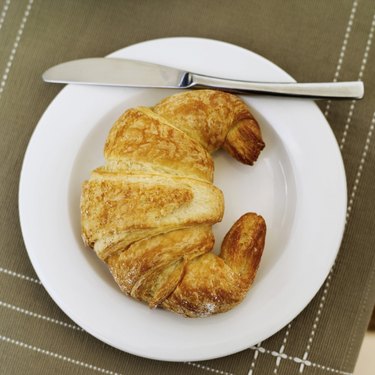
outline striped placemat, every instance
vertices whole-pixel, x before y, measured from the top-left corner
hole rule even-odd
[[[375,194],[374,141],[375,113],[375,60],[374,56],[375,4],[373,0],[289,1],[208,0],[114,1],[0,0],[0,180],[0,374],[7,374],[201,374],[212,373],[224,375],[302,374],[351,374],[375,302],[374,202]],[[362,79],[365,83],[366,97],[361,101],[322,101],[318,103],[331,125],[341,149],[347,174],[348,198],[346,230],[338,258],[321,289],[306,309],[293,321],[271,338],[235,355],[205,362],[171,363],[143,359],[114,349],[95,339],[72,322],[53,302],[39,281],[28,259],[20,231],[17,205],[19,176],[24,153],[31,135],[41,115],[61,87],[42,84],[41,73],[49,67],[66,60],[95,56],[103,56],[115,50],[140,41],[170,36],[197,36],[221,40],[242,46],[264,56],[282,67],[299,81],[329,81]]]

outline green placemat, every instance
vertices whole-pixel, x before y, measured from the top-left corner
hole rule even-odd
[[[375,4],[373,0],[349,1],[336,0],[244,1],[94,1],[0,0],[0,179],[0,374],[201,374],[210,373],[239,375],[352,373],[365,330],[368,324],[375,298],[374,268],[375,264],[374,200],[375,196],[374,140],[375,114],[375,63],[374,54]],[[347,226],[338,258],[325,283],[308,307],[289,325],[269,339],[238,354],[214,360],[196,363],[166,363],[136,357],[112,348],[95,339],[69,320],[52,301],[38,280],[29,261],[23,242],[18,220],[17,191],[22,160],[30,137],[40,117],[59,90],[59,86],[43,84],[41,73],[52,65],[71,59],[104,55],[136,42],[168,36],[198,36],[226,41],[249,49],[266,57],[287,71],[299,81],[364,80],[367,95],[363,101],[322,101],[318,103],[331,125],[341,149],[347,174],[348,192]]]

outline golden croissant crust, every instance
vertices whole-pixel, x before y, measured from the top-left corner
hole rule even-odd
[[[254,280],[264,247],[266,228],[263,218],[254,213],[244,214],[232,227],[225,237],[219,257],[212,252],[214,241],[212,225],[222,220],[224,209],[223,193],[212,183],[214,166],[210,153],[221,147],[238,160],[249,165],[254,163],[264,146],[259,126],[247,107],[238,97],[224,92],[209,90],[201,90],[181,93],[168,97],[152,108],[140,107],[129,109],[116,121],[110,131],[105,144],[104,152],[106,163],[92,172],[90,178],[82,186],[81,211],[82,238],[108,266],[115,280],[123,292],[153,307],[160,307],[190,317],[199,317],[227,311],[242,301]]]

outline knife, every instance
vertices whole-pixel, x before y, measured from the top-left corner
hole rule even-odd
[[[244,94],[250,93],[300,97],[315,99],[361,99],[364,95],[364,86],[362,81],[314,83],[286,83],[260,82],[228,79],[199,74],[166,66],[140,61],[116,58],[88,58],[65,62],[47,70],[42,77],[45,82],[93,85],[118,86],[149,88],[200,89],[204,88],[217,89]]]

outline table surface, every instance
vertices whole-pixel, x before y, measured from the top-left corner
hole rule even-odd
[[[6,374],[156,374],[196,374],[215,373],[224,375],[283,374],[348,374],[352,373],[375,300],[374,270],[375,266],[374,233],[375,161],[374,137],[375,117],[375,49],[373,40],[375,29],[375,3],[371,0],[291,1],[285,2],[273,0],[201,1],[94,1],[0,0],[0,159],[2,163],[0,171],[0,372]],[[61,88],[56,85],[45,85],[40,75],[49,67],[67,60],[103,55],[141,41],[170,36],[186,36],[203,37],[226,41],[256,52],[277,64],[299,81],[364,80],[366,95],[362,101],[319,101],[318,105],[329,121],[341,150],[347,175],[348,201],[346,229],[338,257],[321,289],[303,312],[282,330],[267,340],[237,354],[209,361],[185,363],[167,363],[140,358],[117,350],[95,339],[73,323],[55,304],[41,285],[29,261],[20,230],[17,204],[19,176],[23,158],[30,137],[40,117]]]

